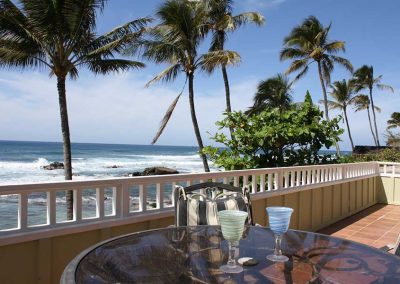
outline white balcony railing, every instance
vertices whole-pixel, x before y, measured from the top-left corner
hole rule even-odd
[[[389,173],[388,168],[392,169],[392,173],[400,169],[400,164],[379,164],[375,162],[364,163],[276,168],[270,168],[249,170],[155,176],[81,181],[72,181],[0,186],[0,211],[5,199],[13,201],[6,206],[13,206],[15,214],[10,216],[10,223],[9,227],[0,231],[0,245],[13,243],[94,229],[98,229],[114,225],[120,225],[169,216],[173,216],[173,205],[172,189],[178,184],[185,186],[210,180],[225,183],[232,183],[237,186],[245,184],[251,184],[252,199],[263,198],[337,183],[379,175],[380,172],[385,174]],[[66,213],[65,192],[69,190],[73,191],[74,200],[73,209],[74,220],[65,220]],[[15,222],[11,224],[14,216]]]
[[[379,172],[381,176],[392,177],[399,177],[400,175],[400,163],[383,162],[379,162]]]

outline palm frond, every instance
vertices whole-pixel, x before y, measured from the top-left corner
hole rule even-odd
[[[329,53],[333,53],[334,54],[340,52],[338,51],[345,52],[345,42],[343,41],[334,41],[329,43],[324,46],[325,50]]]
[[[233,51],[225,50],[220,50],[216,51],[211,51],[199,57],[198,61],[196,63],[196,67],[198,66],[199,67],[203,70],[209,73],[211,73],[217,68],[222,66],[235,65],[239,64],[241,60],[240,56],[237,52]]]
[[[308,58],[304,58],[306,59],[301,59],[295,60],[291,63],[289,67],[285,73],[287,75],[291,73],[295,72],[301,69],[304,71],[304,70],[310,63]]]
[[[182,92],[176,97],[167,110],[160,124],[160,126],[158,130],[151,143],[153,145],[156,143],[163,132],[167,125],[180,98],[183,92],[183,89]]]
[[[340,103],[335,101],[329,100],[327,100],[327,103],[329,110],[339,109],[341,110],[345,107]],[[324,100],[319,100],[319,102],[320,104],[324,104]]]
[[[393,93],[394,93],[394,88],[388,85],[384,84],[380,84],[382,83],[376,85],[379,90],[387,90]]]
[[[81,64],[85,64],[91,72],[93,72],[96,74],[103,74],[103,75],[115,72],[125,71],[131,69],[135,69],[144,68],[145,66],[142,62],[132,61],[133,60],[117,59],[99,59],[97,60],[92,60],[88,62],[84,62]]]
[[[351,73],[353,73],[353,66],[350,61],[342,57],[337,56],[333,55],[331,55],[329,56],[331,60],[343,67]]]
[[[280,53],[280,60],[282,61],[288,59],[298,59],[308,57],[308,53],[306,51],[296,48],[287,47],[287,48],[282,49],[282,51]]]
[[[234,28],[236,29],[245,24],[249,23],[253,23],[259,26],[265,24],[265,20],[264,16],[259,13],[255,12],[244,12],[246,13],[242,13],[233,17]]]
[[[168,82],[169,81],[173,81],[177,76],[180,70],[181,66],[179,63],[175,63],[168,67],[156,76],[146,84],[146,87],[148,87],[152,84],[161,80]]]

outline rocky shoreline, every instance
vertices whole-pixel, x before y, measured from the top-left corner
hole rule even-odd
[[[137,171],[121,175],[127,177],[143,176],[162,175],[179,174],[179,172],[175,169],[159,166],[161,167],[150,167],[146,168],[142,171]],[[56,162],[58,161],[54,162],[53,162],[48,165],[42,166],[41,169],[50,171],[55,170],[64,169],[64,164],[61,162]],[[110,166],[105,167],[107,168],[112,169],[122,168],[122,166],[114,165]]]

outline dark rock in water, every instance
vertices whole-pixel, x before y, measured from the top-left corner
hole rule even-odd
[[[42,169],[49,170],[64,169],[64,164],[61,162],[54,162],[42,167]]]
[[[142,175],[144,176],[159,175],[179,174],[179,172],[177,170],[169,168],[163,167],[150,167],[152,168],[147,168],[143,171]]]
[[[111,168],[114,169],[118,168],[122,168],[122,166],[114,165],[110,166],[105,167],[107,168]]]
[[[179,173],[177,170],[169,168],[163,167],[149,167],[151,168],[147,168],[142,172],[136,172],[130,173],[126,176],[134,177],[135,176],[145,176],[160,175],[179,174]]]

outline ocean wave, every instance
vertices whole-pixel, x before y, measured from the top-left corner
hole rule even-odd
[[[162,166],[175,169],[180,172],[184,173],[193,172],[203,172],[203,167],[202,162],[197,155],[143,155],[133,155],[127,154],[120,158],[116,157],[85,157],[81,155],[73,159],[72,166],[75,180],[99,179],[104,178],[121,177],[136,171],[141,171],[148,167]],[[62,181],[64,178],[62,169],[56,170],[46,170],[42,167],[49,164],[54,161],[44,157],[40,157],[32,162],[8,161],[0,161],[0,184],[17,184],[37,182],[58,181]]]
[[[46,158],[42,158],[42,157],[32,162],[26,162],[6,161],[0,161],[0,169],[39,169],[44,166],[50,164],[50,163]]]

